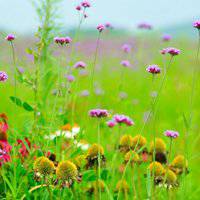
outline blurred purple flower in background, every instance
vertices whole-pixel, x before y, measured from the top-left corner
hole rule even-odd
[[[133,123],[132,119],[125,115],[124,115],[117,114],[113,116],[113,119],[116,123],[121,124],[127,124],[125,125],[130,126],[134,125],[134,121]]]
[[[130,67],[130,62],[127,60],[123,60],[122,62],[121,60],[121,65],[125,67]]]
[[[155,74],[159,74],[161,71],[159,67],[157,66],[159,65],[151,65],[147,67],[146,70],[150,73]]]
[[[15,38],[16,37],[12,34],[8,34],[5,39],[8,41],[13,41]]]
[[[138,28],[141,29],[151,30],[152,29],[152,25],[148,24],[150,23],[143,22],[139,24],[138,23]]]
[[[75,79],[76,78],[72,75],[66,75],[67,81],[69,82],[73,82]]]
[[[72,42],[72,39],[69,37],[55,37],[54,40],[54,42],[61,45],[68,44]]]
[[[200,20],[196,20],[198,21],[193,22],[193,27],[199,29],[200,29]]]
[[[105,28],[106,27],[102,24],[100,24],[97,26],[97,30],[101,33]]]
[[[79,62],[75,63],[74,68],[76,69],[80,68],[84,69],[86,67],[86,63],[85,63],[82,61],[77,61]]]
[[[111,121],[106,122],[107,126],[111,128],[115,126],[117,123],[113,120],[109,120]]]
[[[84,90],[80,92],[80,96],[86,97],[90,95],[88,94],[90,94],[88,90]]]
[[[179,135],[179,133],[175,131],[171,130],[166,130],[164,133],[165,136],[172,138],[177,138]]]
[[[162,37],[162,40],[165,42],[170,41],[172,38],[172,36],[168,34],[164,34]]]
[[[131,50],[131,45],[127,44],[123,44],[122,46],[122,50],[126,53],[129,53]]]
[[[7,72],[1,71],[0,72],[0,82],[4,82],[7,81],[8,77],[9,76],[5,73]]]

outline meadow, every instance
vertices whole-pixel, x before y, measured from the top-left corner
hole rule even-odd
[[[45,1],[42,5],[38,4],[38,15],[42,22],[35,36],[24,38],[19,35],[2,33],[0,40],[0,157],[0,199],[127,199],[199,199],[200,191],[199,182],[200,170],[199,172],[200,156],[199,152],[200,136],[199,118],[200,102],[199,58],[198,54],[199,44],[200,20],[190,26],[196,33],[196,39],[165,35],[161,32],[156,31],[147,23],[136,25],[137,33],[124,34],[116,30],[110,23],[98,24],[91,35],[81,30],[88,19],[86,15],[88,9],[92,9],[86,0],[75,9],[79,16],[79,23],[76,30],[67,34],[56,26],[53,5],[57,1]]]

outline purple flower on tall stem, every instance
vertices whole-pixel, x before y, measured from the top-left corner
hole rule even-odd
[[[180,50],[173,47],[168,47],[167,49],[167,53],[171,55],[171,56],[175,56],[180,54]]]
[[[193,22],[193,27],[199,29],[200,29],[200,20],[196,20],[198,21]]]
[[[72,42],[72,39],[69,37],[55,37],[54,40],[55,43],[62,45],[68,44]]]
[[[165,136],[172,138],[176,138],[180,135],[179,134],[177,131],[170,130],[166,130],[164,133]]]
[[[81,2],[81,6],[85,8],[87,8],[91,7],[91,5],[89,1],[85,0]]]
[[[97,27],[97,30],[101,33],[104,29],[105,31],[105,26],[103,24],[99,24]]]
[[[12,34],[8,34],[5,39],[8,41],[13,41],[15,38],[16,37]]]
[[[147,67],[146,70],[150,73],[155,74],[159,74],[161,71],[159,67],[157,66],[159,65],[151,65]]]
[[[9,76],[5,73],[7,72],[1,71],[0,72],[0,82],[4,82],[7,81],[8,77]]]
[[[76,8],[77,11],[81,11],[82,8],[81,5],[77,5]]]
[[[106,28],[108,29],[112,29],[113,27],[111,23],[110,22],[106,22],[105,25]]]
[[[75,63],[74,67],[75,69],[82,68],[82,69],[86,68],[86,63],[85,63],[82,61],[77,61],[79,62]]]
[[[172,38],[172,36],[168,34],[164,34],[162,37],[162,40],[165,42],[170,41]]]
[[[125,53],[129,53],[131,50],[131,46],[128,44],[123,44],[122,49]]]
[[[117,124],[116,121],[112,120],[111,120],[107,122],[106,121],[107,126],[111,128],[115,126]]]
[[[130,67],[131,64],[130,63],[128,60],[123,60],[122,62],[121,60],[121,65],[125,67]]]
[[[134,124],[133,120],[129,117],[125,115],[123,115],[117,114],[113,116],[113,120],[117,123],[121,125],[122,124],[127,124],[125,125],[130,126],[134,125]]]
[[[108,111],[104,109],[93,109],[89,111],[89,115],[90,117],[94,117],[99,118],[108,117],[109,115]]]
[[[74,76],[70,74],[71,75],[67,75],[66,77],[68,82],[72,82],[76,79],[75,78]]]

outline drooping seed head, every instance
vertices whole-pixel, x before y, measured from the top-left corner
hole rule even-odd
[[[156,176],[162,176],[165,172],[165,170],[161,163],[160,163],[156,161],[151,163],[150,164],[148,167],[149,171],[150,169],[151,174],[154,174]]]

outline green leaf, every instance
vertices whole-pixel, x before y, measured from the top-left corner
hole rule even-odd
[[[23,108],[26,110],[32,112],[30,111],[34,111],[33,107],[27,103],[25,101],[23,104]]]
[[[89,170],[84,172],[82,177],[84,181],[95,181],[97,178],[97,176],[94,170]]]
[[[19,98],[12,96],[10,96],[11,101],[16,104],[16,105],[21,107],[22,106],[22,102]]]
[[[109,177],[109,170],[107,169],[103,169],[101,172],[101,179],[103,180],[107,180]]]

